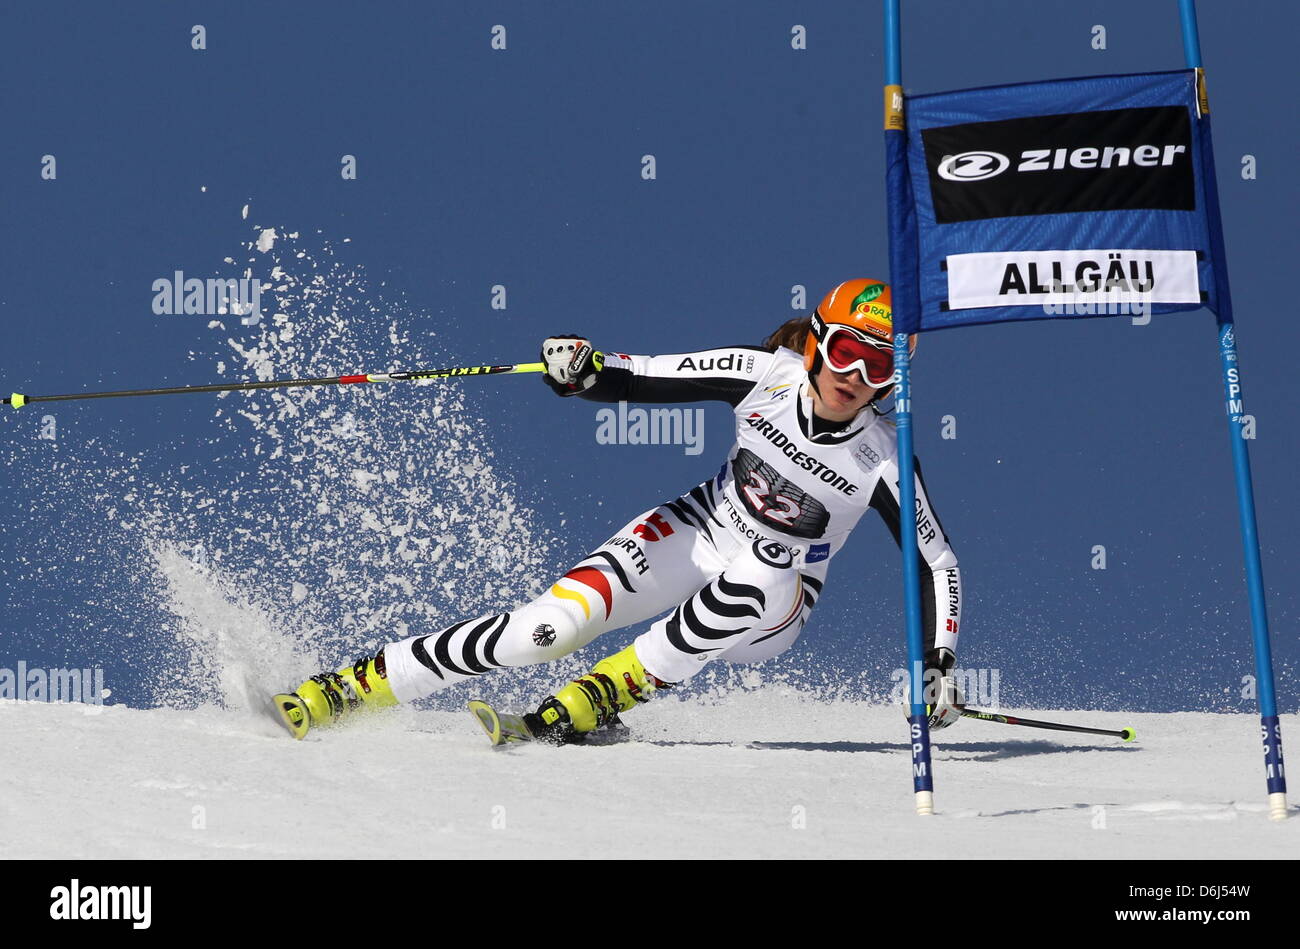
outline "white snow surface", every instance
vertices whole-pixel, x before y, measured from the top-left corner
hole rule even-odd
[[[894,707],[847,701],[821,702],[784,686],[689,697],[664,696],[626,716],[638,740],[600,747],[490,746],[469,713],[399,708],[314,733],[294,743],[267,714],[210,707],[187,710],[0,701],[0,754],[23,767],[0,769],[0,858],[268,858],[337,856],[339,840],[363,841],[373,856],[399,858],[550,857],[580,844],[638,857],[855,858],[1294,858],[1300,851],[1300,820],[1268,821],[1254,716],[1198,713],[1129,715],[1091,711],[1038,713],[1110,727],[1135,726],[1139,741],[1071,736],[968,720],[935,737],[936,816],[921,819],[913,811],[905,722]],[[1285,716],[1284,729],[1296,735],[1295,715]]]

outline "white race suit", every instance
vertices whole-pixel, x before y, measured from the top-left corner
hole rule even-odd
[[[396,698],[406,702],[495,669],[543,663],[571,653],[603,633],[658,617],[635,641],[636,654],[647,671],[667,684],[685,681],[714,659],[749,663],[773,657],[796,641],[821,591],[830,562],[866,509],[875,508],[898,539],[900,522],[895,426],[870,406],[833,432],[814,416],[802,357],[787,349],[731,347],[686,354],[642,356],[607,353],[594,385],[580,395],[594,401],[664,403],[722,399],[735,409],[736,441],[715,477],[633,518],[534,600],[511,611],[465,620],[440,631],[387,645],[379,656]],[[915,526],[920,554],[926,648],[945,647],[955,652],[961,609],[961,580],[956,558],[929,501],[917,467]]]

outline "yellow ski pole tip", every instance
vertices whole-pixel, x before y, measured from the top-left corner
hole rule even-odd
[[[1134,729],[1130,727],[1126,727],[1122,729],[1122,736],[1124,741],[1129,742],[1134,741],[1136,737],[1136,733]]]
[[[27,397],[20,393],[12,393],[8,400],[11,405],[15,408],[23,406],[27,402]]]

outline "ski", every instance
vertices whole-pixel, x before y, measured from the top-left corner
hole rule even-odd
[[[296,694],[283,693],[274,695],[271,700],[272,707],[280,720],[294,739],[301,740],[308,732],[310,728],[310,716],[305,704]]]
[[[556,745],[578,744],[589,745],[600,745],[620,743],[632,740],[631,732],[620,722],[616,721],[590,733],[570,734],[562,739],[534,734],[522,715],[500,712],[487,703],[480,700],[471,700],[467,707],[484,730],[493,746],[499,746],[522,742]]]
[[[499,712],[487,703],[479,700],[473,700],[468,703],[468,708],[485,731],[492,745],[497,746],[513,742],[531,742],[537,740],[527,726],[522,716]]]

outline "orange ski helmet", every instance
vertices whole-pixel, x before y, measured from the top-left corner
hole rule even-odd
[[[828,293],[812,315],[804,352],[804,368],[815,377],[823,360],[829,360],[834,371],[847,371],[857,366],[870,386],[884,388],[892,371],[893,336],[891,294],[889,286],[879,280],[860,278],[841,283]],[[909,337],[909,352],[915,352],[918,337],[914,334]],[[864,361],[853,357],[864,355],[874,357]]]

